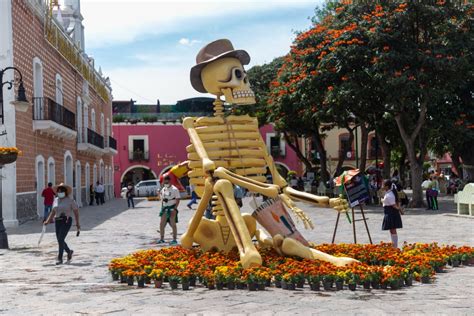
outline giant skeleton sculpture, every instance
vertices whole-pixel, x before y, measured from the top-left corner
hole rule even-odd
[[[262,246],[274,247],[280,254],[327,261],[341,267],[357,260],[349,258],[332,256],[306,246],[292,238],[286,238],[279,234],[269,237],[262,231],[257,229],[257,223],[254,217],[249,214],[242,214],[234,198],[233,185],[237,185],[250,191],[275,199],[280,199],[304,224],[306,228],[313,228],[311,221],[304,212],[296,207],[293,200],[298,200],[322,207],[331,207],[341,212],[347,210],[347,202],[343,199],[317,196],[292,189],[278,172],[274,163],[259,132],[257,120],[247,115],[225,115],[223,97],[228,105],[247,105],[255,103],[254,94],[250,87],[247,75],[243,67],[250,62],[250,56],[246,51],[234,49],[230,41],[223,39],[207,44],[197,55],[197,64],[191,69],[191,83],[196,90],[203,93],[207,92],[216,96],[213,117],[186,117],[182,123],[189,135],[192,144],[187,147],[190,171],[188,176],[201,200],[185,234],[181,237],[181,245],[190,249],[195,241],[204,251],[215,249],[227,252],[234,248],[238,249],[243,268],[262,264],[261,256],[252,241],[255,236]],[[210,220],[202,217],[211,200],[216,219]],[[267,183],[265,175],[268,167],[272,175],[273,183]]]

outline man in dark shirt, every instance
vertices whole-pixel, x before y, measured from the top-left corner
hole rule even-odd
[[[52,209],[53,201],[54,203],[55,194],[54,190],[52,188],[52,183],[50,182],[47,187],[42,192],[42,196],[44,199],[44,215],[43,220],[47,220],[45,219],[49,217],[48,216]]]

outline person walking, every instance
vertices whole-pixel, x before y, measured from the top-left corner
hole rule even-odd
[[[134,192],[134,188],[132,183],[129,183],[127,187],[126,195],[128,207],[130,208],[132,205],[132,208],[135,208],[134,203],[134,196],[135,196]]]
[[[43,190],[41,195],[44,199],[44,212],[43,221],[47,219],[50,212],[51,212],[55,196],[55,193],[52,187],[53,186],[51,182],[49,182],[46,188]]]
[[[194,204],[198,204],[197,199],[198,197],[194,189],[194,186],[192,185],[190,185],[191,196],[191,200],[190,201],[187,205],[188,208],[192,210],[192,205]]]
[[[90,201],[89,205],[92,206],[94,203],[95,195],[95,191],[93,185],[91,184],[89,188],[89,195]]]
[[[75,218],[77,231],[79,236],[80,228],[78,205],[71,196],[72,192],[72,188],[69,186],[62,183],[58,186],[54,188],[57,196],[53,204],[52,210],[47,219],[42,223],[45,225],[49,224],[54,217],[55,223],[56,235],[58,243],[58,255],[56,265],[59,265],[63,263],[63,254],[65,250],[67,254],[67,264],[71,261],[74,251],[70,249],[65,240],[72,225],[72,214]]]
[[[396,189],[393,185],[392,180],[384,180],[383,187],[385,194],[382,200],[383,205],[384,209],[384,216],[382,226],[382,230],[390,230],[392,244],[394,248],[398,248],[398,240],[397,229],[403,227],[402,222],[401,215],[401,211],[399,206],[398,195]]]
[[[103,185],[98,181],[96,182],[95,193],[96,205],[101,205],[105,203],[104,199],[105,189]]]
[[[438,177],[435,175],[433,175],[430,183],[428,186],[427,194],[430,201],[429,205],[430,205],[432,210],[438,210],[438,202],[437,198],[440,191],[440,185],[439,187]]]
[[[160,228],[160,239],[157,244],[161,244],[165,243],[164,237],[166,224],[169,223],[172,229],[173,235],[173,239],[170,243],[170,245],[177,245],[177,229],[178,215],[178,207],[180,200],[180,195],[179,191],[175,186],[171,185],[169,176],[165,176],[163,180],[163,188],[159,192],[159,197],[162,201],[162,207],[159,216],[161,217]]]

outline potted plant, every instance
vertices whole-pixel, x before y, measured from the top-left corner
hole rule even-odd
[[[315,273],[308,275],[308,282],[312,291],[319,291],[320,289],[321,275],[316,273]]]
[[[174,290],[178,288],[178,284],[180,280],[180,276],[178,272],[179,271],[173,270],[175,269],[171,269],[165,272],[166,277],[167,276],[171,289]]]
[[[140,271],[135,272],[135,278],[137,281],[137,286],[140,288],[144,288],[145,284],[145,280],[147,276],[146,272],[142,270]]]
[[[421,282],[425,284],[426,284],[430,283],[431,279],[432,274],[433,276],[434,271],[432,267],[428,266],[423,266],[420,271]]]
[[[129,286],[133,286],[134,284],[134,278],[135,272],[133,270],[129,269],[127,269],[127,270],[123,272],[123,274],[125,277]]]
[[[323,286],[324,290],[330,290],[332,289],[335,277],[334,274],[330,273],[323,275],[322,278]]]
[[[339,291],[339,290],[343,290],[343,285],[347,278],[347,276],[346,272],[342,271],[338,271],[335,275],[335,280],[336,290]]]
[[[152,269],[152,270],[148,276],[150,277],[150,279],[154,281],[155,287],[156,288],[162,288],[163,278],[164,273],[162,269]]]
[[[21,152],[18,148],[14,147],[0,147],[0,165],[3,165],[12,163],[16,161],[19,154],[21,156]]]
[[[289,290],[295,290],[296,288],[296,279],[294,275],[290,273],[285,273],[282,277],[282,288]]]

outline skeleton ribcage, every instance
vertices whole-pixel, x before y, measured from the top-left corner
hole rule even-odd
[[[257,120],[248,116],[230,116],[226,118],[218,117],[203,117],[199,118],[194,121],[194,126],[199,136],[210,159],[215,163],[216,167],[223,167],[240,175],[262,182],[266,181],[265,175],[267,164],[265,160],[266,148],[259,132]],[[187,146],[188,157],[192,171],[189,171],[190,183],[194,185],[196,193],[201,197],[204,189],[204,173],[202,169],[202,162],[195,150],[194,144]]]

